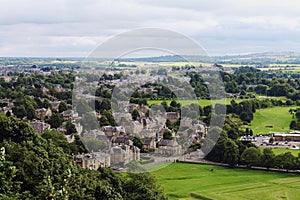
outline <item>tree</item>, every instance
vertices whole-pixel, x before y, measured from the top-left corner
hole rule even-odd
[[[89,152],[98,152],[104,150],[106,147],[107,149],[108,144],[104,141],[96,139],[87,139],[89,140],[84,140],[84,144],[86,148],[87,148]]]
[[[261,162],[260,162],[262,166],[268,168],[269,170],[269,168],[274,166],[275,159],[275,155],[271,148],[266,148],[263,150],[263,154],[261,156]]]
[[[106,116],[102,115],[100,118],[99,122],[101,127],[104,126],[110,125],[110,124]]]
[[[60,114],[61,113],[64,111],[68,110],[68,108],[67,104],[63,101],[61,101],[58,108]]]
[[[163,135],[163,139],[167,139],[172,140],[173,139],[172,132],[170,130],[166,129]]]
[[[242,161],[246,163],[249,166],[247,167],[252,167],[250,166],[258,164],[261,154],[260,150],[254,147],[249,147],[251,148],[246,148],[242,154],[241,157]]]
[[[22,106],[13,107],[12,112],[13,110],[14,115],[19,118],[22,118],[26,116],[27,114],[26,110],[24,105],[20,105]]]
[[[291,152],[285,152],[287,153],[277,155],[275,159],[276,166],[281,167],[279,168],[286,169],[287,171],[290,170],[294,169],[296,168],[296,164],[297,162],[296,157],[293,156]]]
[[[66,126],[66,134],[69,135],[76,133],[77,133],[76,127],[75,126],[71,121],[67,121]]]
[[[239,151],[238,147],[233,140],[229,139],[228,139],[224,141],[224,152],[223,161],[231,166],[235,166],[238,162],[239,158]]]
[[[132,119],[135,120],[137,120],[140,116],[139,111],[136,109],[134,109],[131,114],[132,115]]]
[[[51,128],[57,128],[61,126],[63,121],[63,118],[60,113],[53,113],[52,115],[47,122],[51,125]]]
[[[133,145],[137,147],[142,150],[143,148],[144,143],[143,142],[140,137],[136,136],[134,137],[133,138]]]
[[[5,160],[5,148],[3,147],[1,148],[0,149],[0,178],[1,176],[0,183],[0,198],[3,199],[15,199],[19,190],[21,182],[17,183],[16,184],[13,180],[16,176],[16,167],[12,165],[14,164],[12,162],[8,161]]]
[[[47,109],[47,108],[51,108],[52,107],[51,104],[48,99],[44,99],[43,103],[42,104],[43,107]]]
[[[155,178],[148,173],[129,173],[124,182],[123,185],[125,193],[123,197],[124,199],[139,200],[141,199],[146,200],[163,200],[167,199],[163,193],[163,189],[159,186],[156,183],[156,182]]]

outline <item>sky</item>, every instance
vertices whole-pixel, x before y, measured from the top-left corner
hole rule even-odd
[[[112,1],[106,0],[53,0],[49,1],[33,0],[1,0],[0,13],[0,57],[6,56],[53,57],[86,57],[99,45],[118,34],[135,29],[151,27],[172,30],[191,38],[204,48],[209,55],[228,55],[275,51],[275,52],[290,51],[300,52],[300,2],[295,0],[209,0],[187,0],[183,1],[175,0],[116,0]]]

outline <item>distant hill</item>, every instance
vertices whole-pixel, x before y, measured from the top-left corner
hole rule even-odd
[[[183,62],[187,61],[198,62],[207,62],[225,64],[225,63],[242,64],[268,64],[272,63],[283,64],[300,64],[300,53],[290,52],[266,52],[262,53],[258,53],[238,55],[234,55],[214,56],[208,57],[193,55],[186,55],[182,56],[178,55],[172,55],[153,57],[131,58],[125,58],[117,59],[117,61],[134,62]]]

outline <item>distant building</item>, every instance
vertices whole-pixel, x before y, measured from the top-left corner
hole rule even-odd
[[[181,149],[182,149],[180,145],[178,144],[176,140],[163,139],[159,142],[158,147],[158,151],[157,149],[158,153],[159,153],[163,155],[167,155],[171,156],[170,155],[174,156],[182,154],[181,153]]]
[[[61,113],[65,121],[70,120],[71,120],[71,121],[76,119],[77,117],[78,119],[78,113],[72,110],[68,110],[64,111]]]
[[[144,138],[142,139],[143,143],[143,150],[145,151],[154,150],[156,147],[156,143],[154,138]]]
[[[51,102],[52,111],[53,110],[58,111],[59,106],[60,102],[61,101],[55,101]]]
[[[271,133],[271,136],[274,137],[275,141],[289,141],[300,142],[300,134],[298,133],[278,133],[274,132],[276,133]]]
[[[46,109],[44,108],[40,108],[42,109],[36,109],[35,111],[37,118],[41,119],[50,118],[52,116],[52,112],[50,108]]]
[[[123,166],[130,162],[131,161],[136,161],[140,160],[140,150],[138,147],[134,146],[124,145],[119,145],[121,146],[116,146],[111,148],[110,152],[111,158],[111,164],[114,165],[119,165]]]
[[[33,128],[38,134],[42,134],[44,131],[49,130],[50,130],[50,124],[48,124],[42,121],[34,121],[30,122],[30,124]]]
[[[180,115],[178,112],[166,112],[166,118],[172,122],[173,123],[177,121],[178,119],[179,121]]]
[[[86,168],[92,170],[96,170],[100,167],[109,167],[110,165],[110,155],[106,153],[98,152],[92,152],[94,153],[83,154],[79,154],[74,156],[74,162],[79,165],[83,168]]]

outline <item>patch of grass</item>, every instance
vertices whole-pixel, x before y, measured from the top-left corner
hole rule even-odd
[[[279,148],[272,148],[272,149],[275,154],[276,155],[288,152],[291,152],[294,156],[298,156],[298,153],[300,153],[300,149],[293,149]]]
[[[273,107],[269,108],[256,110],[256,113],[254,114],[254,118],[251,124],[248,128],[252,129],[255,135],[256,134],[267,134],[270,132],[286,132],[290,131],[289,125],[292,120],[292,116],[291,115],[288,111],[292,108],[297,108],[295,107]]]
[[[162,185],[170,199],[221,199],[225,200],[246,199],[270,200],[273,199],[293,199],[298,200],[300,197],[300,176],[296,174],[291,174],[253,170],[239,169],[232,169],[223,167],[198,164],[174,163],[157,171],[151,172],[156,176],[158,183]],[[213,173],[209,170],[213,168]]]
[[[215,105],[216,103],[221,104],[230,104],[232,98],[225,98],[227,99],[213,100],[208,100],[204,99],[198,100],[183,100],[179,101],[183,106],[192,104],[193,103],[198,103],[202,107],[209,105]],[[164,101],[162,100],[149,100],[146,102],[150,105],[157,104],[155,105],[159,105]],[[240,99],[236,99],[234,100],[238,103],[244,100]],[[166,100],[167,104],[169,105],[172,100]]]

